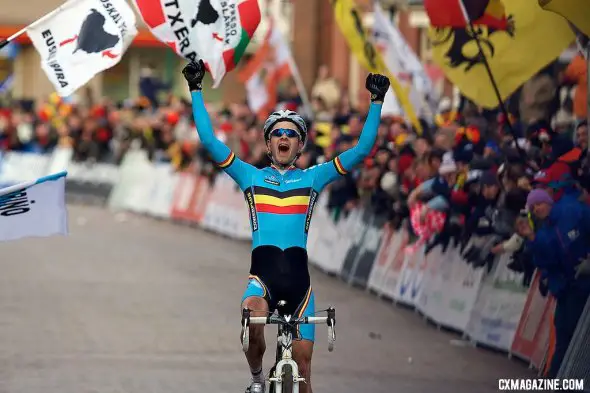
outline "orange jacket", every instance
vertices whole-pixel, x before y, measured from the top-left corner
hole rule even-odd
[[[574,96],[574,114],[579,121],[587,118],[587,98],[588,90],[587,67],[587,62],[579,53],[571,62],[565,70],[565,77],[568,81],[576,83],[577,87]]]

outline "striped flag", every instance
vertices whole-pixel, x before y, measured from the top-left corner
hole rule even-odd
[[[272,21],[264,41],[250,61],[246,65],[239,75],[239,79],[246,85],[248,105],[252,111],[261,117],[265,117],[274,110],[277,102],[278,94],[277,88],[281,81],[292,76],[292,73],[298,71],[292,69],[291,64],[293,64],[290,48],[279,30]]]
[[[261,17],[258,0],[133,0],[144,21],[156,38],[170,47],[179,55],[189,60],[203,59],[214,80],[214,87],[218,87],[225,73],[233,69],[244,53],[260,22]]]
[[[7,241],[30,237],[45,237],[55,235],[68,235],[67,214],[65,203],[65,185],[66,171],[35,180],[0,189],[0,241]]]

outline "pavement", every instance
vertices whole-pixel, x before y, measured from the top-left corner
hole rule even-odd
[[[249,381],[249,374],[239,340],[240,299],[245,287],[249,264],[249,245],[196,229],[143,217],[111,212],[95,207],[69,206],[71,236],[1,243],[0,282],[0,393],[189,393],[196,392],[241,393]],[[337,340],[334,352],[327,351],[327,333],[319,325],[312,367],[314,392],[362,393],[419,392],[496,392],[499,378],[532,377],[532,373],[525,365],[508,359],[506,355],[467,346],[453,345],[458,336],[430,327],[414,312],[396,307],[361,290],[350,288],[336,279],[312,270],[312,279],[318,308],[334,304],[337,311]],[[275,330],[269,329],[265,370],[272,364]]]

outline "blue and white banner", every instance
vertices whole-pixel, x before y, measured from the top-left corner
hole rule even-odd
[[[67,173],[65,171],[27,182],[0,189],[0,241],[7,241],[30,237],[45,237],[55,235],[68,235],[67,212],[65,198],[65,181]]]

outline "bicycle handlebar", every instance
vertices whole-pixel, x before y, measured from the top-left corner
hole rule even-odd
[[[263,325],[270,324],[292,324],[296,325],[301,324],[317,324],[328,323],[329,317],[307,317],[293,318],[289,320],[285,318],[278,316],[274,316],[262,317],[250,317],[249,320],[251,324]]]
[[[282,316],[274,314],[269,316],[259,317],[250,316],[251,310],[247,309],[243,309],[242,315],[242,319],[248,321],[249,324],[263,325],[272,324],[289,324],[293,325],[310,324],[321,324],[325,323],[329,326],[333,327],[335,324],[335,308],[328,308],[326,316],[318,317],[311,316],[307,317],[292,317],[288,319]]]

